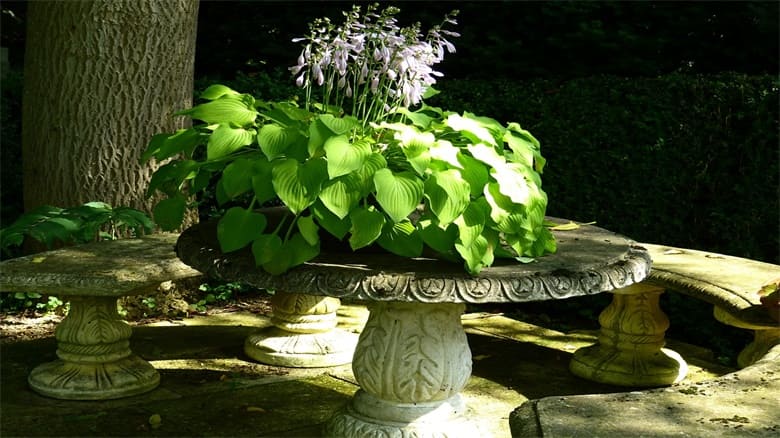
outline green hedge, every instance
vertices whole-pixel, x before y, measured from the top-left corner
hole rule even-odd
[[[542,141],[542,152],[549,161],[542,179],[550,199],[548,214],[583,221],[596,221],[601,226],[640,241],[707,250],[780,264],[778,233],[780,207],[778,197],[778,89],[780,82],[776,77],[725,73],[705,76],[670,75],[654,78],[593,77],[560,82],[546,80],[508,81],[443,80],[439,87],[443,92],[429,103],[452,110],[467,110],[503,121],[517,121]]]

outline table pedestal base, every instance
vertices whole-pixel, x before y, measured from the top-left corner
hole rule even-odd
[[[671,350],[663,348],[665,331],[669,326],[669,320],[661,310],[658,303],[662,288],[640,284],[630,286],[613,291],[613,302],[598,316],[601,327],[597,344],[577,350],[570,363],[570,370],[576,375],[597,382],[623,386],[651,387],[669,385],[681,381],[687,373],[687,365],[679,354]]]
[[[423,303],[371,302],[368,306],[370,314],[357,346],[352,366],[355,377],[361,387],[347,408],[333,417],[326,425],[325,435],[335,437],[391,436],[398,437],[470,437],[479,436],[476,426],[467,419],[460,393],[471,373],[471,354],[460,319],[465,306],[461,304],[444,303],[428,304]]]
[[[115,297],[71,297],[69,315],[57,326],[55,334],[58,344],[57,353],[59,360],[41,365],[35,368],[28,377],[28,383],[35,392],[48,397],[72,400],[100,400],[120,398],[140,394],[156,388],[161,380],[159,374],[148,362],[133,354],[129,348],[129,339],[133,330],[117,315],[117,301]]]
[[[271,300],[273,311],[271,321],[273,325],[249,336],[245,341],[244,350],[249,357],[260,362],[277,366],[298,367],[328,367],[350,363],[357,343],[358,335],[335,328],[337,323],[336,311],[340,305],[340,300],[335,298],[293,293],[283,293],[279,292]]]
[[[391,403],[374,398],[363,390],[359,390],[352,402],[345,410],[336,414],[326,425],[325,436],[352,438],[359,438],[370,436],[417,437],[421,438],[430,437],[479,437],[478,429],[465,417],[466,408],[459,394],[442,402],[419,403],[415,404]]]

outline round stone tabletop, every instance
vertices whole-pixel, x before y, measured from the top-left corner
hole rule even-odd
[[[183,262],[213,278],[244,283],[255,287],[290,292],[366,300],[437,303],[442,302],[469,303],[538,301],[601,293],[640,282],[650,273],[651,259],[645,248],[622,236],[588,224],[571,231],[553,231],[558,245],[557,253],[536,259],[533,263],[523,264],[513,260],[497,259],[493,266],[483,269],[478,276],[470,276],[459,264],[428,258],[406,258],[382,252],[357,251],[331,252],[324,248],[316,258],[281,275],[274,276],[255,266],[254,258],[249,248],[225,254],[221,253],[216,237],[216,227],[214,222],[196,225],[183,232],[177,242],[176,253]],[[547,218],[556,223],[569,222],[561,219]]]

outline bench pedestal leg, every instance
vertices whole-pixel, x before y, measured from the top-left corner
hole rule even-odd
[[[336,328],[337,322],[336,312],[340,304],[340,300],[336,298],[294,293],[277,292],[271,299],[273,310],[271,321],[273,325],[249,336],[245,341],[244,350],[249,357],[263,363],[280,366],[295,367],[324,367],[341,365],[350,363],[357,343],[358,335]]]
[[[29,384],[33,390],[45,396],[61,399],[80,400],[97,400],[121,398],[147,392],[158,386],[160,381],[159,373],[148,362],[133,354],[128,346],[132,331],[130,326],[120,318],[117,312],[117,299],[113,297],[70,297],[70,309],[65,319],[57,326],[55,334],[58,345],[57,354],[59,360],[41,365],[35,368],[28,377]]]
[[[575,375],[597,382],[623,386],[650,387],[668,385],[681,381],[687,373],[687,365],[679,354],[671,350],[663,348],[665,332],[669,326],[669,320],[659,307],[659,298],[664,289],[640,283],[613,291],[613,302],[598,316],[601,327],[597,344],[577,350],[570,363],[570,369]]]
[[[754,338],[740,353],[737,359],[737,363],[740,368],[744,368],[751,365],[762,358],[772,347],[780,342],[780,325],[771,325],[758,318],[739,318],[731,314],[720,307],[714,306],[714,315],[717,320],[728,325],[754,331]]]
[[[471,354],[460,319],[465,306],[461,304],[443,303],[439,304],[375,302],[368,305],[370,315],[358,343],[352,365],[354,375],[361,386],[348,406],[328,421],[325,428],[325,436],[342,437],[387,436],[398,437],[469,437],[480,436],[476,428],[464,415],[466,409],[460,394],[471,373]]]

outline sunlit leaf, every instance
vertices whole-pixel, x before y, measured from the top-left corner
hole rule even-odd
[[[376,198],[381,207],[390,217],[395,222],[399,222],[406,218],[418,206],[422,199],[424,190],[422,181],[416,176],[409,172],[402,172],[395,174],[388,169],[380,169],[374,173],[374,182],[376,189]]]
[[[207,156],[209,160],[221,158],[234,152],[239,149],[252,143],[255,134],[254,130],[247,130],[240,128],[232,128],[229,124],[225,123],[219,125],[212,133],[209,137],[207,145]]]
[[[463,180],[459,171],[455,169],[451,169],[440,172],[433,172],[424,183],[425,195],[429,202],[430,208],[439,220],[441,226],[445,227],[458,217],[466,208],[470,200],[470,185],[464,180]]]
[[[320,201],[313,204],[310,209],[318,224],[331,234],[340,240],[348,233],[351,227],[351,222],[348,216],[342,219],[334,214],[326,207]]]
[[[300,135],[295,129],[282,127],[276,124],[267,124],[262,126],[257,135],[258,144],[260,148],[269,160],[273,160],[278,157],[284,155],[288,148],[295,143],[303,140]]]
[[[370,144],[365,140],[361,140],[351,143],[346,135],[339,135],[327,139],[324,144],[324,148],[327,160],[327,166],[329,178],[332,179],[348,174],[362,167],[364,162],[372,152]]]
[[[247,95],[238,95],[226,94],[219,98],[203,104],[198,105],[190,109],[178,112],[177,115],[188,115],[194,119],[201,120],[209,124],[227,124],[232,123],[238,126],[244,126],[254,121],[258,113],[253,106],[253,99]]]
[[[321,186],[327,179],[326,162],[322,159],[312,159],[301,165],[296,159],[287,158],[275,165],[272,171],[272,183],[277,195],[294,214],[298,214],[315,202],[320,192]]]
[[[319,116],[319,118],[323,125],[335,134],[337,135],[346,134],[358,125],[358,122],[356,118],[349,116],[338,118],[330,114],[323,114]]]
[[[358,203],[361,198],[360,193],[360,183],[355,175],[344,175],[330,181],[325,182],[319,195],[319,198],[326,207],[340,219],[344,219],[349,213]]]
[[[233,90],[226,86],[219,84],[213,84],[201,93],[200,98],[210,100],[214,100],[226,95],[238,95],[239,93]]]

